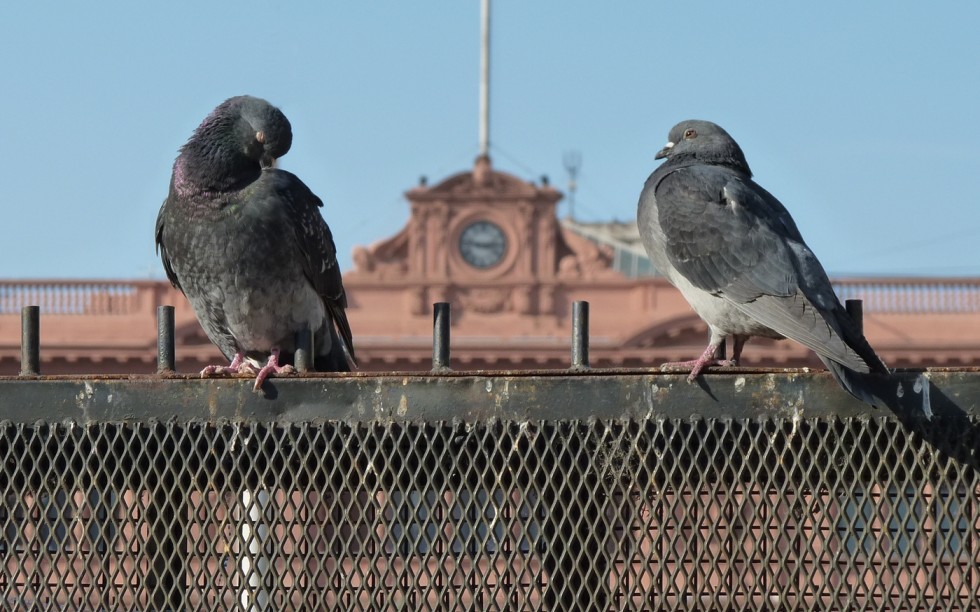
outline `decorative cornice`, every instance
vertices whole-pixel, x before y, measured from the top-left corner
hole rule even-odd
[[[431,187],[416,187],[406,192],[405,196],[410,202],[424,204],[435,202],[459,203],[459,202],[492,200],[496,203],[508,204],[521,201],[533,204],[554,204],[562,198],[562,194],[550,186],[538,186],[507,173],[493,170],[488,158],[478,158],[473,170],[458,173]]]

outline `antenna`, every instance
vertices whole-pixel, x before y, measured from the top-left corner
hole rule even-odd
[[[577,186],[576,180],[582,164],[582,159],[579,151],[572,150],[563,154],[563,164],[568,176],[568,209],[567,218],[574,221],[574,215],[575,197]]]
[[[490,0],[481,0],[481,66],[479,94],[480,98],[479,111],[480,115],[479,122],[479,155],[487,158],[489,147],[489,83],[490,73],[489,69],[490,57]]]

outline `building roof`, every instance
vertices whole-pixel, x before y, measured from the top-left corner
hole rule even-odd
[[[611,248],[613,253],[613,269],[630,278],[653,276],[660,276],[650,261],[643,246],[636,221],[587,222],[566,218],[561,221],[561,225],[566,229],[588,239],[597,244]]]

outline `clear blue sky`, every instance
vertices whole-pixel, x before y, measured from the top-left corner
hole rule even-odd
[[[577,149],[583,158],[576,211],[587,221],[633,218],[637,197],[672,124],[687,118],[713,119],[740,141],[758,180],[790,209],[808,242],[832,274],[980,275],[980,3],[872,2],[722,2],[493,0],[491,152],[496,167],[530,180],[546,174],[561,188],[565,183],[562,153]],[[425,174],[432,183],[471,167],[478,145],[479,0],[272,3],[217,0],[204,2],[4,2],[0,8],[2,237],[0,277],[163,278],[153,246],[153,226],[177,150],[208,111],[225,98],[244,93],[264,97],[282,108],[293,124],[294,144],[281,166],[296,173],[321,196],[346,270],[353,246],[385,238],[403,227],[409,212],[402,193]]]

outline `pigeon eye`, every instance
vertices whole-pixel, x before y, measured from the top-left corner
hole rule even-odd
[[[693,139],[697,137],[697,133],[696,130],[692,129],[687,129],[684,134],[684,138],[690,140],[688,139]]]
[[[255,138],[258,143],[263,144],[265,143],[266,137],[263,131],[259,131],[255,133]]]

